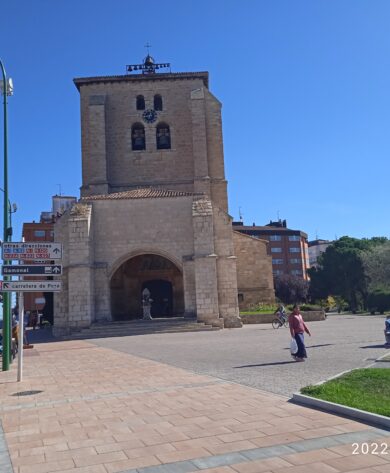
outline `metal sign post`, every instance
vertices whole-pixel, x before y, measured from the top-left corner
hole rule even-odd
[[[23,376],[23,360],[24,338],[24,296],[23,292],[19,292],[19,298],[18,296],[19,304],[19,322],[18,345],[18,362],[17,381],[21,383]]]
[[[9,292],[18,292],[19,316],[18,351],[18,360],[17,381],[21,382],[23,378],[23,360],[24,338],[24,292],[58,292],[62,290],[62,282],[57,280],[50,280],[38,281],[29,279],[25,280],[23,276],[35,275],[56,276],[62,275],[62,265],[58,264],[51,264],[54,260],[58,260],[62,258],[62,244],[53,242],[20,242],[12,243],[5,240],[2,246],[2,254],[4,262],[2,269],[2,273],[4,276],[4,281],[0,281],[0,292],[3,292],[5,300],[10,296]],[[8,370],[9,366],[4,362],[7,352],[7,346],[3,352],[3,370]],[[11,264],[14,259],[20,262],[31,262],[36,264],[21,264],[14,266]],[[19,275],[19,281],[14,281],[10,280],[13,275]],[[6,331],[3,324],[3,339],[6,335]],[[8,348],[10,353],[10,345]],[[37,264],[39,261],[41,265]]]

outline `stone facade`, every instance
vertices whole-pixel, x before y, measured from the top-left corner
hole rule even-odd
[[[218,327],[241,327],[242,323],[239,317],[237,275],[249,249],[253,247],[254,253],[265,261],[255,265],[256,283],[249,286],[247,268],[243,273],[247,290],[258,288],[269,301],[272,290],[268,285],[271,270],[265,275],[269,259],[262,253],[263,243],[244,245],[233,240],[232,220],[227,211],[227,185],[224,173],[221,104],[208,90],[208,73],[194,73],[135,75],[74,79],[81,97],[82,175],[81,200],[55,224],[55,240],[64,244],[64,259],[63,292],[55,296],[54,332],[58,335],[89,326],[94,322],[138,318],[141,314],[141,292],[146,286],[151,291],[153,316],[184,315]],[[160,126],[168,128],[170,136],[169,148],[159,149],[158,130]],[[138,98],[142,94],[146,111],[154,111],[154,120],[147,120],[142,109],[137,109]],[[134,138],[135,127],[143,138],[141,149],[136,149]],[[153,110],[156,95],[162,98],[162,110]]]
[[[271,256],[267,255],[267,242],[235,231],[234,230],[233,235],[234,248],[237,255],[237,267],[238,295],[239,305],[240,309],[248,309],[260,303],[273,303],[275,300],[272,270],[272,260]]]

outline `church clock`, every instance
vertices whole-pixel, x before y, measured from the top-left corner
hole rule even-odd
[[[142,115],[143,119],[146,123],[151,123],[155,122],[157,118],[157,114],[155,110],[152,109],[148,109],[144,111]]]

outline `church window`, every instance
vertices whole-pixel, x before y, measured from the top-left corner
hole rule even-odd
[[[158,94],[154,96],[154,110],[157,111],[161,111],[163,110],[163,106],[162,99],[161,95],[158,95]]]
[[[145,131],[143,125],[139,123],[137,123],[132,126],[132,150],[145,150]]]
[[[137,110],[145,110],[145,100],[143,95],[138,95],[136,99],[136,106]]]
[[[164,123],[160,123],[157,127],[156,132],[156,139],[157,149],[169,149],[171,148],[171,144],[170,129],[168,125]]]

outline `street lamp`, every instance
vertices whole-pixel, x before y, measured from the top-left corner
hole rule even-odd
[[[3,227],[4,233],[4,242],[7,242],[11,240],[11,235],[9,235],[9,227],[8,194],[8,165],[7,132],[7,96],[13,95],[13,86],[11,78],[7,80],[5,69],[2,61],[0,59],[0,66],[2,74],[1,88],[1,92],[3,96],[4,112],[4,195],[4,223]],[[10,299],[10,293],[4,291],[3,296],[3,346],[2,367],[3,371],[8,371],[11,357],[11,322]],[[7,264],[9,261],[3,261],[3,264]],[[4,280],[8,280],[8,277],[4,277]]]

